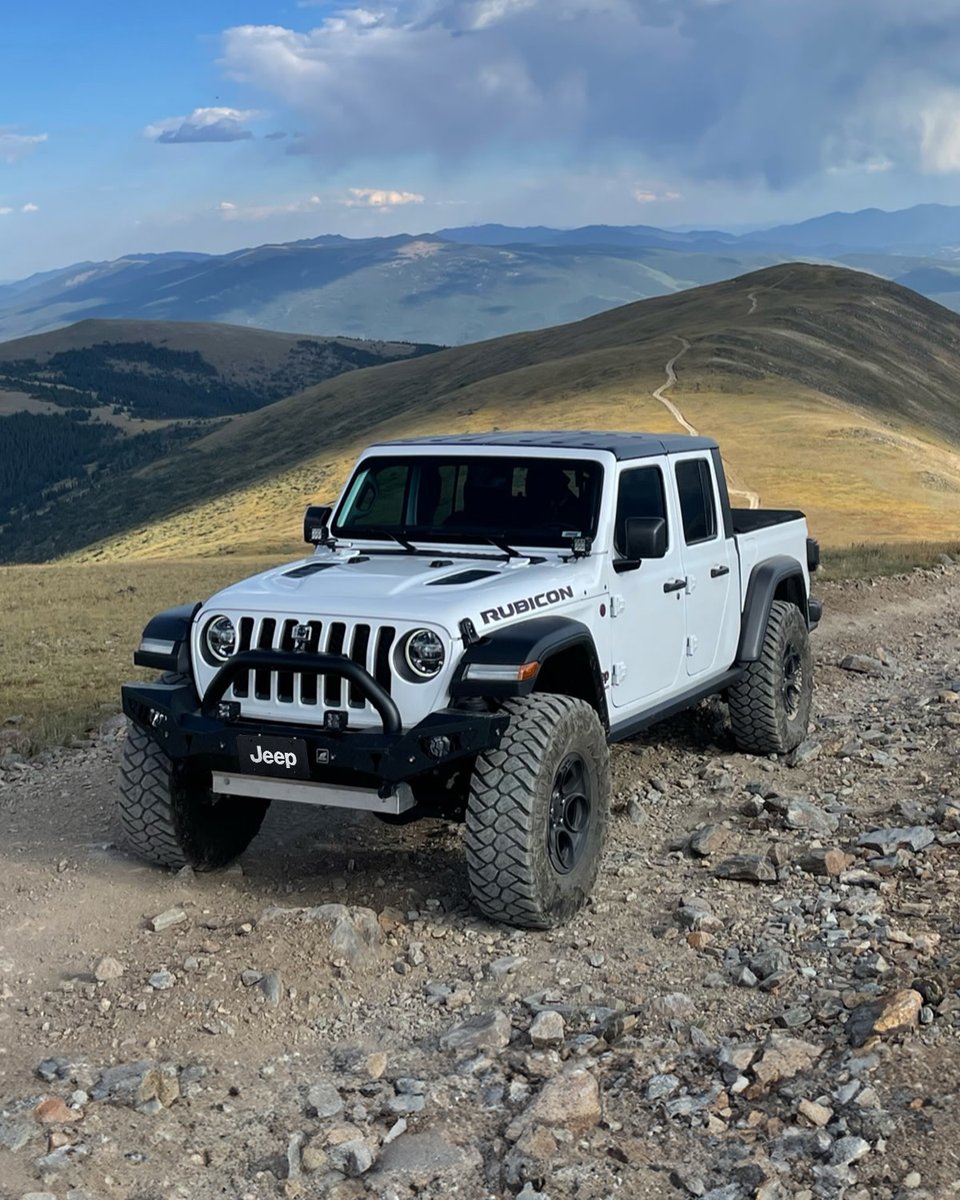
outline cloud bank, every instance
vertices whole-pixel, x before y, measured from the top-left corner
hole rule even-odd
[[[926,0],[921,6],[897,0],[387,0],[375,9],[344,8],[305,33],[278,25],[242,25],[224,31],[221,62],[227,74],[292,109],[307,130],[296,146],[336,166],[367,156],[431,155],[450,164],[481,153],[517,150],[534,144],[571,159],[607,158],[655,164],[685,178],[762,182],[774,188],[786,188],[826,170],[867,170],[879,161],[931,173],[960,172],[960,28],[956,0]]]

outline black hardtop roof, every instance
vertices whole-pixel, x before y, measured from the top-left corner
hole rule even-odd
[[[487,433],[457,434],[386,441],[377,445],[396,447],[427,445],[452,446],[456,445],[577,450],[610,452],[620,461],[700,450],[718,449],[717,441],[706,437],[625,432],[583,431],[500,431]]]

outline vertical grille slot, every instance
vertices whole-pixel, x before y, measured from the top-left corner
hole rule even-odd
[[[374,662],[374,675],[377,681],[389,694],[391,690],[392,674],[390,662],[390,651],[396,636],[396,631],[393,627],[383,626],[378,630]]]
[[[245,651],[250,649],[254,621],[251,617],[242,617],[239,623],[238,651]],[[232,687],[232,693],[235,698],[242,699],[249,697],[250,683],[250,672],[246,676],[235,681]]]
[[[342,679],[328,674],[324,679],[324,703],[330,707],[340,707],[342,703]],[[343,654],[346,630],[344,622],[334,622],[330,625],[326,649],[326,653],[338,655]]]
[[[370,626],[365,624],[358,624],[354,630],[350,654],[351,661],[367,669],[367,657],[370,639]],[[362,689],[355,684],[351,682],[349,686],[349,703],[351,707],[363,708],[367,700]]]
[[[267,669],[257,669],[254,673],[254,694],[256,699],[265,700],[270,700],[272,696],[272,672]],[[277,624],[275,618],[265,618],[260,627],[257,645],[257,649],[272,649]]]
[[[300,704],[305,705],[315,706],[318,701],[318,675],[300,674]],[[314,654],[319,651],[322,628],[322,623],[318,621],[308,622],[310,630],[310,636],[308,644],[308,654]]]
[[[294,699],[294,686],[295,676],[293,671],[284,670],[277,672],[277,701],[283,703],[292,703]],[[299,622],[294,619],[286,619],[282,624],[279,641],[279,650],[290,653],[293,649],[293,631]]]

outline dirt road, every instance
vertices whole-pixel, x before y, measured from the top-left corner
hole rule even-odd
[[[0,1196],[116,1200],[296,1197],[605,1200],[612,1197],[939,1198],[960,1193],[960,1046],[957,733],[960,726],[960,571],[954,569],[871,585],[823,588],[827,617],[816,637],[818,684],[815,725],[794,766],[735,753],[720,704],[710,704],[614,751],[616,810],[595,903],[569,926],[550,934],[520,933],[484,922],[469,909],[458,828],[435,822],[396,829],[362,817],[276,805],[240,868],[204,877],[148,869],[117,848],[113,806],[120,731],[24,767],[5,760],[0,802]],[[171,925],[154,932],[150,920],[172,909]],[[901,991],[899,1033],[887,999]],[[848,654],[865,656],[852,671],[836,665]],[[869,1034],[882,1009],[889,1031]]]
[[[678,361],[691,347],[691,343],[684,338],[677,338],[682,344],[681,349],[665,363],[666,381],[652,393],[654,399],[661,403],[688,434],[698,436],[699,432],[687,419],[677,405],[664,394],[677,383],[677,377],[675,368]],[[760,496],[755,491],[729,486],[731,498],[738,496],[745,498],[748,509],[757,509],[760,505]]]

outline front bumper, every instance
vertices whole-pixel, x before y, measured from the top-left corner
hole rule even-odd
[[[225,717],[219,703],[205,699],[202,705],[191,682],[179,684],[151,683],[123,685],[122,710],[132,722],[143,730],[176,762],[187,762],[195,770],[238,774],[242,771],[237,741],[240,736],[258,735],[301,739],[308,748],[309,780],[332,785],[389,788],[498,746],[510,720],[506,714],[442,709],[405,731],[386,714],[383,730],[360,729],[332,732],[316,726]]]

